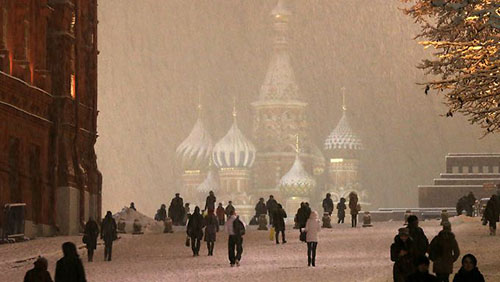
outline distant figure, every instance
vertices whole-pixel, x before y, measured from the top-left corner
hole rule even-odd
[[[462,259],[462,266],[458,272],[454,277],[453,282],[484,282],[485,280],[483,276],[477,267],[477,260],[474,255],[470,254],[466,254]]]
[[[167,217],[166,205],[164,204],[162,204],[160,208],[161,209],[158,209],[156,214],[155,216],[155,220],[158,221],[165,221]]]
[[[97,241],[99,234],[99,229],[98,224],[95,222],[91,216],[85,226],[84,232],[84,236],[83,241],[86,245],[88,256],[88,262],[92,262],[93,260],[94,250],[96,249],[97,245]]]
[[[299,229],[304,228],[305,228],[306,223],[311,214],[311,210],[307,203],[303,203],[305,202],[301,203],[300,207],[297,212],[296,218]]]
[[[303,231],[306,232],[306,239],[308,254],[308,266],[312,266],[315,267],[316,251],[318,243],[318,232],[320,232],[321,228],[317,212],[312,210],[308,219],[307,219],[305,227]]]
[[[213,253],[216,239],[216,235],[219,230],[219,224],[216,216],[213,209],[209,209],[208,214],[205,218],[205,235],[204,239],[207,244],[208,254],[208,256],[213,256]]]
[[[276,210],[277,210],[277,206],[278,204],[276,200],[275,200],[273,195],[270,195],[268,201],[266,202],[266,206],[269,217],[270,222],[269,222],[271,226],[273,223],[273,215]]]
[[[215,207],[216,199],[215,195],[213,191],[209,191],[209,194],[206,199],[205,207],[204,211],[206,211],[211,210],[209,209],[215,210]]]
[[[324,213],[328,213],[328,214],[330,217],[334,209],[334,204],[332,199],[331,198],[331,194],[329,193],[327,193],[325,198],[322,203],[322,206],[324,210]]]
[[[434,275],[430,274],[429,273],[429,267],[430,263],[429,259],[425,256],[420,256],[417,258],[416,265],[416,272],[408,277],[406,281],[407,282],[438,282],[438,280]]]
[[[235,212],[235,209],[233,205],[232,206],[232,201],[228,201],[228,204],[225,209],[225,213],[228,218],[229,218],[229,217],[234,210]]]
[[[468,200],[467,196],[462,196],[458,201],[456,207],[457,215],[461,215],[465,210],[467,213]]]
[[[191,241],[191,246],[193,254],[193,256],[199,256],[200,244],[201,241],[203,237],[203,233],[204,221],[203,217],[200,213],[200,207],[196,206],[193,213],[190,217],[187,226],[187,235],[190,237]]]
[[[245,233],[245,229],[246,225],[236,214],[235,210],[231,210],[231,212],[225,224],[225,232],[229,235],[228,240],[228,254],[231,267],[238,266],[240,265],[240,263],[243,251],[243,237]]]
[[[183,199],[181,198],[179,193],[176,193],[174,198],[171,201],[171,203],[169,209],[169,217],[172,218],[174,226],[175,225],[183,225],[183,223],[185,215],[185,211],[184,206]]]
[[[54,282],[51,278],[50,273],[47,271],[48,267],[48,261],[43,257],[38,257],[38,258],[34,263],[34,268],[33,268],[26,273],[24,278],[24,282]]]
[[[337,213],[338,219],[338,224],[342,223],[342,224],[344,223],[346,206],[345,201],[346,203],[346,199],[342,197],[341,199],[340,197],[340,202],[337,204],[338,214]]]
[[[62,246],[63,253],[63,257],[57,261],[55,273],[55,282],[86,282],[85,272],[83,265],[77,252],[76,246],[71,242],[65,242]]]
[[[416,251],[416,256],[418,257],[425,256],[427,252],[429,243],[427,238],[422,228],[420,227],[419,226],[419,222],[418,217],[414,215],[410,215],[408,218],[408,226],[410,237],[412,238],[415,245]]]
[[[117,226],[115,220],[112,216],[112,213],[109,211],[107,211],[106,215],[102,222],[101,231],[101,240],[102,238],[105,244],[104,259],[106,261],[111,261],[112,257],[112,249],[113,243],[117,238]]]
[[[279,244],[279,234],[281,231],[282,237],[282,244],[286,243],[285,234],[285,218],[287,218],[287,215],[281,204],[278,204],[277,209],[274,214],[273,221],[273,226],[275,230],[275,236],[276,244]]]
[[[442,226],[445,222],[449,222],[449,215],[446,209],[443,209],[441,213],[441,221],[440,225]]]
[[[398,235],[395,235],[394,242],[391,246],[390,251],[391,255],[391,259],[394,263],[393,270],[393,276],[394,282],[405,282],[408,276],[412,275],[415,271],[415,267],[414,263],[416,258],[415,255],[415,248],[413,240],[410,237],[408,228],[400,228],[398,231]]]
[[[218,221],[220,225],[224,225],[225,223],[225,210],[222,204],[223,203],[219,203],[217,208],[216,213],[218,220]]]
[[[499,215],[500,211],[498,207],[498,201],[497,197],[494,193],[488,201],[485,208],[483,216],[483,222],[484,224],[489,223],[489,229],[491,237],[496,235],[496,224],[499,219]]]
[[[358,202],[358,197],[357,193],[353,192],[352,191],[349,195],[349,205],[351,216],[352,226],[353,228],[357,227],[357,216],[361,208]]]
[[[135,204],[134,202],[131,202],[129,208],[130,209],[134,210],[135,211],[136,211]]]
[[[433,238],[430,244],[429,249],[429,258],[434,262],[433,267],[433,272],[437,275],[438,281],[449,282],[449,276],[453,271],[453,264],[458,258],[460,254],[459,247],[454,235],[451,231],[451,224],[445,223],[443,226],[443,230],[439,232],[437,236]]]
[[[267,213],[267,207],[264,201],[264,198],[260,198],[258,203],[257,203],[255,207],[256,217],[259,218],[262,214],[266,215]]]
[[[474,205],[476,201],[476,199],[472,191],[471,190],[467,196],[467,207],[466,205],[467,216],[468,216],[472,217],[474,213]]]

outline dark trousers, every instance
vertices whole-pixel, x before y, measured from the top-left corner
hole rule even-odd
[[[283,234],[282,235],[282,241],[283,243],[286,242],[285,236],[285,232],[284,230],[282,231],[276,231],[275,234],[276,243],[279,243],[279,233]]]
[[[193,255],[197,255],[199,254],[200,246],[200,239],[197,237],[193,237],[195,236],[191,237],[191,246],[193,253]]]
[[[224,225],[225,223],[225,219],[223,218],[219,218],[218,221],[219,221],[219,225]]]
[[[94,250],[95,249],[91,247],[87,247],[88,258],[88,262],[92,262],[93,260]]]
[[[275,212],[269,212],[269,224],[272,225],[273,225],[273,213]]]
[[[207,241],[208,256],[209,255],[213,255],[214,245],[215,247],[215,242],[211,241],[213,242]]]
[[[230,235],[228,241],[228,253],[230,262],[233,266],[236,262],[236,261],[240,261],[243,251],[243,238],[235,235]],[[236,255],[235,253],[236,250]]]
[[[449,282],[449,274],[440,274],[436,273],[437,281],[442,282]]]
[[[112,257],[112,249],[113,241],[105,241],[104,260],[107,261],[111,261]]]
[[[308,265],[309,265],[313,264],[311,265],[315,266],[316,251],[318,242],[307,242],[308,254]]]
[[[339,217],[338,220],[338,224],[343,223],[344,223],[344,218],[346,217]]]
[[[357,225],[357,215],[351,215],[352,219],[352,227],[356,227]]]

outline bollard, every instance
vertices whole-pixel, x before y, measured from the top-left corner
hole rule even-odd
[[[117,225],[117,232],[120,233],[126,233],[125,229],[126,225],[125,221],[122,219],[120,219]]]
[[[363,217],[363,223],[362,227],[372,227],[373,225],[371,223],[371,216],[369,211],[365,211]]]
[[[322,222],[323,222],[322,228],[332,228],[330,215],[329,214],[328,212],[325,212],[322,218]]]
[[[133,225],[133,233],[134,235],[143,234],[142,229],[142,225],[138,219],[135,219]]]
[[[173,223],[171,218],[167,217],[164,223],[164,229],[163,233],[173,233]]]
[[[261,214],[258,219],[258,223],[259,225],[258,230],[268,230],[267,223],[266,215],[265,214]]]

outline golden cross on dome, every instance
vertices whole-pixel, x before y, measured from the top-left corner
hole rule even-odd
[[[237,97],[233,96],[233,109],[232,114],[234,119],[236,119],[237,114],[236,107],[236,98]]]
[[[202,87],[198,86],[198,106],[197,104],[198,115],[200,118],[202,109],[201,98],[201,88]]]
[[[296,146],[295,150],[296,148],[296,152],[298,155],[300,151],[299,142],[299,134],[296,134]]]
[[[346,110],[346,105],[345,96],[345,92],[346,88],[344,87],[341,88],[342,94],[342,108],[345,112]]]

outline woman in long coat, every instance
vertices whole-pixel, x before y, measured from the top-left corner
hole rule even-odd
[[[200,213],[200,207],[196,206],[193,213],[190,217],[187,226],[187,234],[191,239],[191,247],[193,252],[193,256],[199,256],[200,242],[203,237],[203,233],[204,221],[203,217]]]
[[[275,234],[276,244],[279,244],[279,234],[281,231],[282,237],[282,243],[286,243],[285,234],[285,219],[287,215],[281,204],[278,204],[278,207],[273,216],[273,226],[275,230]]]
[[[320,232],[321,228],[317,212],[313,210],[307,220],[306,225],[304,230],[306,233],[306,238],[308,253],[308,266],[312,266],[315,267],[316,252],[318,241],[318,232]]]
[[[455,236],[451,231],[451,223],[443,223],[443,230],[439,232],[437,236],[432,240],[429,246],[429,257],[433,262],[433,271],[436,275],[439,281],[448,281],[450,273],[453,273],[453,266],[454,262],[459,258],[460,252]]]
[[[207,241],[208,256],[213,256],[213,252],[215,244],[216,239],[216,235],[219,230],[219,224],[216,216],[213,209],[209,209],[208,214],[205,218],[205,235],[204,239],[206,243]]]
[[[360,206],[358,203],[358,197],[357,193],[353,192],[352,191],[349,195],[349,206],[352,219],[352,227],[356,227],[357,225],[357,216],[359,212],[360,208]]]
[[[84,236],[83,241],[86,245],[87,250],[88,254],[88,261],[91,262],[93,261],[93,256],[95,248],[96,250],[97,244],[97,239],[99,235],[99,228],[96,222],[90,217],[88,222],[86,223],[84,231]]]

